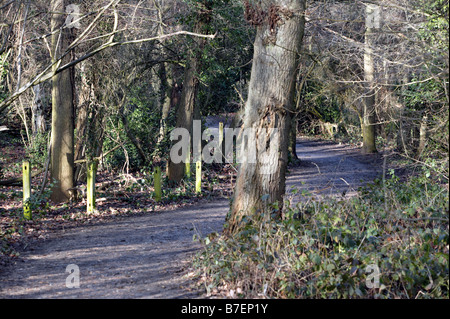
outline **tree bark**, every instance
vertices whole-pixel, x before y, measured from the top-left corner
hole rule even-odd
[[[181,95],[180,103],[177,110],[176,123],[176,128],[184,128],[191,132],[192,132],[193,113],[194,113],[195,100],[198,88],[198,80],[197,76],[199,67],[199,59],[196,55],[189,58],[188,65],[186,69],[183,83],[183,87]],[[169,162],[167,176],[170,181],[177,183],[181,181],[184,175],[185,163],[182,162],[178,163],[174,163],[169,158]]]
[[[289,145],[288,149],[289,155],[289,162],[295,164],[299,163],[300,161],[297,154],[296,149],[297,125],[297,121],[295,117],[292,117],[291,120],[290,130],[289,139]]]
[[[160,83],[160,96],[161,112],[160,129],[158,138],[157,142],[158,146],[164,139],[166,135],[167,129],[167,120],[169,115],[171,103],[171,93],[174,82],[171,76],[168,77],[165,63],[161,63],[159,71]]]
[[[246,3],[246,20],[258,25],[254,46],[254,55],[248,97],[244,111],[244,130],[249,129],[254,133],[255,140],[249,140],[248,146],[255,146],[255,155],[247,151],[242,152],[241,162],[233,197],[226,233],[231,234],[239,230],[241,221],[244,216],[270,218],[270,204],[278,201],[279,205],[278,217],[281,215],[282,201],[285,191],[285,177],[287,162],[291,111],[292,113],[299,51],[304,31],[304,21],[305,0],[275,0],[262,7],[253,8],[250,4]],[[269,134],[276,129],[278,134]]]
[[[52,193],[51,197],[52,201],[58,203],[70,200],[69,189],[74,188],[74,80],[74,72],[73,68],[69,68],[52,77],[52,114],[51,173],[51,180],[57,181],[52,188]],[[52,52],[52,60],[55,61],[65,50],[68,46],[72,37],[72,29],[68,28],[64,28],[59,31],[54,33],[51,38]],[[51,5],[51,12],[54,12],[51,19],[51,30],[55,31],[61,28],[65,21],[65,15],[59,13],[65,11],[65,0],[52,0]],[[62,64],[70,62],[71,58],[70,54],[63,59]],[[54,71],[56,71],[57,63],[54,67]]]
[[[200,71],[201,55],[201,51],[205,43],[204,38],[196,41],[194,52],[189,55],[185,71],[180,103],[177,110],[176,123],[176,128],[186,128],[191,134],[194,114],[195,102],[199,84],[198,75]],[[194,32],[197,33],[201,32],[205,25],[209,22],[212,9],[212,3],[203,0],[202,7],[197,13],[196,24],[194,28]],[[185,168],[185,162],[176,163],[172,162],[169,157],[169,161],[167,171],[167,176],[170,181],[177,183],[181,181],[184,176]]]
[[[375,100],[374,77],[375,69],[373,55],[373,32],[379,22],[377,19],[377,10],[379,13],[379,6],[369,4],[366,8],[366,26],[364,52],[364,67],[365,89],[365,93],[363,109],[363,121],[362,125],[363,133],[363,153],[373,153],[377,152],[375,141],[376,141],[375,118]]]
[[[416,151],[416,158],[420,158],[425,149],[426,143],[428,121],[428,117],[427,113],[425,113],[422,118],[420,125],[419,132],[419,143],[418,147]]]
[[[75,162],[80,160],[85,157],[85,150],[87,142],[86,133],[87,124],[88,118],[89,106],[94,96],[92,93],[93,89],[91,85],[88,82],[87,77],[86,66],[86,62],[82,62],[80,67],[81,75],[81,83],[78,92],[78,110],[76,118],[76,131],[75,156]],[[75,166],[75,181],[79,182],[86,179],[86,166],[83,162]]]
[[[46,128],[45,121],[44,113],[43,94],[43,90],[40,84],[33,87],[34,99],[32,107],[32,133],[34,137],[39,133],[44,133]]]

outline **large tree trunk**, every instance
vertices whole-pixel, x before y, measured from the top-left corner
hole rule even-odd
[[[258,25],[254,48],[254,55],[248,97],[244,112],[244,130],[252,130],[255,140],[248,140],[248,147],[254,147],[254,156],[252,151],[246,151],[242,152],[241,162],[226,232],[230,235],[239,229],[240,222],[244,216],[261,215],[270,219],[270,204],[278,201],[281,207],[285,190],[285,176],[287,161],[291,111],[292,111],[299,52],[304,30],[304,18],[305,0],[273,0],[268,4],[256,8],[246,3],[246,19]],[[277,134],[270,134],[277,130]]]
[[[70,68],[56,75],[52,79],[52,113],[51,166],[51,180],[57,181],[52,188],[52,192],[51,199],[57,203],[66,201],[70,199],[69,189],[73,188],[74,184],[74,89],[74,68]],[[72,37],[72,29],[67,28],[57,31],[63,24],[66,16],[60,13],[65,11],[65,0],[52,0],[51,5],[51,11],[53,14],[51,20],[51,30],[56,32],[51,36],[52,54],[52,59],[54,60],[63,53],[69,44]],[[63,59],[62,64],[67,63],[70,59],[70,54]]]
[[[373,49],[373,32],[378,25],[379,19],[377,22],[379,11],[379,6],[368,4],[366,8],[366,30],[365,35],[364,58],[365,93],[363,109],[363,121],[362,125],[363,133],[363,153],[373,153],[377,152],[375,143],[376,139],[375,120],[375,99],[374,78],[375,66],[374,68]]]

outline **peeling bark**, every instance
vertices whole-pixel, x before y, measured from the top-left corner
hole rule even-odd
[[[271,9],[269,16],[275,17],[274,7],[278,8],[276,14],[277,20],[267,19],[257,27],[257,33],[254,45],[254,53],[248,98],[244,110],[243,129],[252,129],[255,134],[255,140],[248,141],[256,146],[255,163],[251,157],[251,152],[244,152],[241,161],[228,223],[226,233],[231,234],[239,229],[240,222],[244,216],[261,216],[265,218],[271,218],[270,203],[279,202],[278,216],[281,215],[282,202],[285,191],[285,177],[287,164],[291,114],[293,107],[298,59],[298,54],[303,36],[304,28],[304,18],[305,0],[278,0],[269,4],[265,10]],[[275,136],[269,133],[271,129],[277,129],[279,133]]]

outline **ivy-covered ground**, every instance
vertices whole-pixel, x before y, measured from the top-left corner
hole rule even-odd
[[[393,169],[385,169],[384,174],[368,185],[360,188],[350,198],[345,194],[329,197],[318,196],[317,191],[304,189],[292,191],[302,197],[295,205],[285,204],[288,208],[282,220],[245,219],[241,232],[231,238],[217,236],[214,240],[204,239],[204,250],[193,260],[199,282],[211,296],[238,298],[403,298],[411,299],[436,298],[449,298],[449,181],[440,173],[446,170],[433,162],[417,170],[405,170],[411,174],[399,178]],[[274,203],[272,211],[278,210],[278,204]]]

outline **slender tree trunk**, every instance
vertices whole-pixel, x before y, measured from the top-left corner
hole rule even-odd
[[[94,97],[93,91],[93,87],[88,83],[86,69],[86,63],[82,61],[81,66],[81,84],[79,89],[78,100],[78,110],[76,120],[76,131],[75,156],[75,161],[85,158],[86,145],[87,145],[86,131],[88,118],[89,106]],[[75,181],[78,182],[86,180],[86,166],[84,162],[76,165],[75,170]]]
[[[52,113],[51,176],[51,180],[56,182],[52,189],[51,199],[57,203],[66,201],[70,199],[69,189],[73,188],[74,184],[74,78],[74,68],[70,68],[56,75],[52,79]],[[52,0],[51,5],[51,11],[53,14],[51,20],[51,30],[56,32],[51,36],[52,54],[52,59],[54,60],[65,51],[72,37],[72,29],[67,28],[57,31],[64,23],[66,16],[60,13],[65,11],[65,0]],[[70,54],[63,59],[62,64],[69,62],[70,58]]]
[[[177,111],[176,128],[186,128],[191,134],[194,113],[195,103],[199,83],[198,76],[200,71],[201,51],[205,43],[205,39],[193,40],[196,41],[194,52],[189,56],[184,75],[183,87],[180,102]],[[205,25],[209,22],[212,9],[212,2],[206,1],[202,1],[202,7],[197,14],[197,20],[194,28],[194,32],[198,33],[202,32]],[[184,175],[185,167],[185,162],[175,163],[169,159],[167,174],[168,179],[173,182],[178,183],[181,181]]]
[[[419,158],[422,154],[425,149],[426,143],[428,120],[428,118],[427,113],[425,113],[422,118],[420,125],[419,134],[419,143],[418,147],[416,151],[416,158]]]
[[[160,128],[159,135],[157,141],[158,149],[165,138],[167,133],[167,122],[169,114],[172,104],[172,99],[174,90],[177,89],[177,81],[176,77],[177,71],[179,67],[176,65],[164,63],[161,63],[159,67],[160,93],[160,97],[159,102],[161,106],[161,113]],[[154,3],[158,10],[158,18],[163,22],[163,18],[164,12],[170,9],[170,3],[163,1],[159,1]],[[158,35],[163,35],[164,31],[163,24],[161,23],[159,26]],[[161,45],[159,49],[161,52],[165,52],[165,48]]]
[[[314,68],[314,64],[313,63],[305,74],[301,74],[298,71],[297,79],[296,96],[296,100],[294,109],[294,113],[291,120],[291,125],[289,146],[288,150],[289,154],[289,160],[294,163],[299,163],[300,161],[297,154],[296,149],[298,121],[298,115],[300,111],[302,96],[303,88],[305,84],[307,78]]]
[[[124,109],[124,104],[121,104],[123,105],[119,108],[119,112],[125,131],[125,132],[128,138],[132,143],[135,147],[138,152],[140,158],[144,165],[148,164],[148,160],[144,147],[141,142],[134,134],[131,130],[129,126],[127,116]]]
[[[44,133],[46,129],[44,111],[45,111],[43,101],[43,91],[42,86],[39,84],[33,87],[34,99],[32,107],[32,133],[34,137],[39,133]]]
[[[103,114],[105,108],[99,100],[98,89],[98,80],[94,72],[86,70],[88,67],[95,68],[95,64],[87,65],[83,63],[81,66],[81,82],[78,97],[78,113],[76,117],[76,133],[75,156],[75,161],[83,160],[92,161],[92,158],[96,158],[101,155],[104,135],[104,118]],[[75,168],[75,182],[85,182],[87,177],[86,162],[78,162]]]
[[[298,157],[296,150],[296,146],[297,138],[296,140],[297,134],[297,121],[295,117],[294,116],[291,120],[290,130],[289,139],[289,145],[288,149],[289,155],[289,161],[295,164],[295,163],[299,163],[300,159]]]
[[[159,144],[163,141],[166,135],[167,129],[167,120],[169,115],[171,103],[171,92],[174,82],[171,76],[168,77],[165,63],[161,63],[159,73],[161,83],[160,87],[160,91],[161,99],[160,97],[161,111],[160,129],[157,143]]]
[[[374,78],[375,68],[374,66],[373,51],[374,38],[373,33],[378,23],[377,11],[379,15],[379,7],[376,5],[367,5],[366,10],[366,30],[365,35],[364,58],[365,93],[363,109],[363,121],[362,125],[363,133],[363,153],[373,153],[377,152],[375,143],[376,139],[375,120],[375,99]]]
[[[180,103],[177,110],[176,128],[185,128],[190,132],[192,132],[192,126],[195,102],[195,100],[198,88],[198,80],[197,76],[199,63],[198,58],[195,56],[190,58],[185,73]],[[169,180],[178,183],[181,181],[184,175],[185,163],[181,162],[177,164],[169,160],[168,172],[167,176]]]
[[[285,177],[287,162],[291,112],[292,112],[299,52],[304,30],[304,20],[305,0],[274,0],[260,8],[255,8],[247,2],[246,9],[246,17],[248,21],[259,21],[257,16],[261,11],[266,13],[263,21],[258,23],[254,49],[253,62],[248,97],[244,112],[244,130],[252,130],[255,140],[248,140],[248,147],[254,147],[254,153],[250,151],[243,151],[230,214],[226,233],[232,234],[238,230],[241,221],[244,216],[261,216],[265,218],[270,218],[270,204],[278,201],[281,213],[282,200],[285,193]]]
[[[182,84],[182,68],[177,65],[173,65],[172,68],[172,81],[171,79],[172,84],[169,91],[169,100],[168,115],[171,109],[178,110],[180,104],[182,92],[183,85]],[[168,116],[164,122],[163,132],[163,136],[166,137],[168,130],[167,124]],[[166,162],[165,170],[167,175],[169,175],[170,157]],[[160,136],[161,140],[159,142],[160,144],[163,140],[161,134]],[[167,155],[168,152],[164,153]]]
[[[407,131],[408,125],[406,119],[407,117],[405,104],[399,102],[398,105],[396,117],[398,123],[397,142],[397,148],[396,146],[397,151],[406,155],[409,156],[409,152],[407,144],[411,143],[407,140]],[[407,72],[403,79],[402,94],[406,93],[406,85],[411,81]]]

